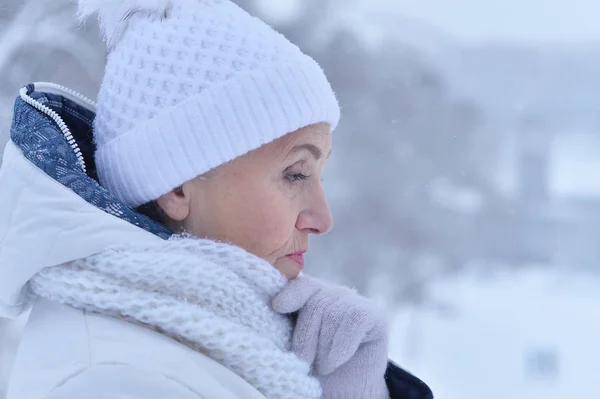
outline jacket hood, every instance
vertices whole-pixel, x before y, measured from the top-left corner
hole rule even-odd
[[[36,83],[24,87],[15,103],[13,120],[0,171],[0,317],[13,318],[19,315],[28,304],[29,296],[28,281],[40,270],[92,255],[118,245],[146,243],[150,240],[165,239],[173,235],[167,228],[132,210],[99,185],[94,164],[94,144],[92,124],[95,114],[94,102],[72,91],[56,84]]]

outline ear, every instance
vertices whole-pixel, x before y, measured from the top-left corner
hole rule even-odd
[[[157,199],[157,203],[169,219],[179,222],[183,221],[189,216],[190,210],[191,199],[189,187],[185,183],[184,185],[171,191],[168,193],[163,195]]]

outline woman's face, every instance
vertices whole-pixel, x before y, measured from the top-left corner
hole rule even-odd
[[[232,243],[270,262],[289,279],[295,279],[302,269],[304,260],[303,255],[308,249],[308,234],[324,234],[332,228],[333,222],[321,184],[321,174],[332,147],[329,124],[317,124],[298,130],[216,168],[206,174],[184,184],[181,191],[166,194],[157,201],[174,225],[169,227],[179,230],[184,229],[198,237]]]

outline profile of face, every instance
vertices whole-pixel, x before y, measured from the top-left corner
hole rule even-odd
[[[174,231],[187,231],[200,238],[208,238],[236,245],[268,261],[290,280],[296,278],[304,266],[304,254],[308,249],[309,234],[325,234],[332,228],[333,222],[321,183],[322,171],[333,146],[329,124],[317,124],[300,129],[218,167],[184,184],[181,189],[162,196],[156,201],[170,220],[169,225]]]

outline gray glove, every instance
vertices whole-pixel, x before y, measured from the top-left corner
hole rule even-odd
[[[293,335],[292,350],[301,358],[312,365],[313,371],[321,383],[324,399],[389,399],[389,394],[384,377],[388,361],[388,327],[385,318],[372,302],[348,288],[328,285],[304,274],[290,283],[272,300],[272,306],[275,311],[284,314],[299,312]]]

